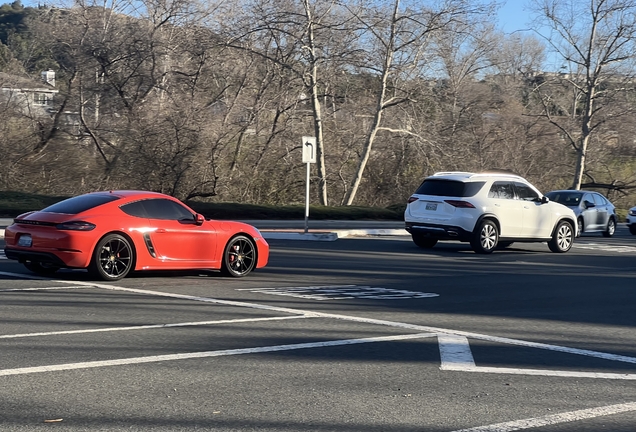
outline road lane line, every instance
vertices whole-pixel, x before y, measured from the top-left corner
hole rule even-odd
[[[48,372],[118,366],[168,361],[205,358],[249,354],[254,354],[295,350],[301,349],[329,347],[380,342],[389,342],[434,337],[435,334],[422,333],[418,334],[412,334],[341,340],[281,345],[212,351],[162,355],[129,358],[99,361],[82,362],[43,366],[0,370],[0,376],[21,375]]]
[[[620,404],[602,407],[586,409],[534,418],[507,422],[490,425],[452,431],[455,432],[509,432],[532,428],[547,426],[605,416],[618,414],[626,412],[636,411],[636,402],[629,402],[631,403]]]
[[[553,377],[574,378],[608,379],[617,380],[636,380],[636,374],[607,373],[595,372],[572,371],[541,369],[531,369],[496,367],[470,366],[465,366],[455,363],[449,362],[439,368],[442,370],[462,372],[485,373],[499,374],[518,375]]]
[[[254,322],[273,321],[288,320],[292,319],[307,318],[307,316],[299,315],[294,316],[280,317],[249,318],[243,319],[233,319],[211,321],[193,322],[158,324],[120,327],[101,328],[97,329],[73,330],[46,332],[20,334],[0,335],[0,339],[7,339],[33,337],[76,334],[107,332],[124,331],[139,330],[156,329],[193,326],[201,326],[217,324]]]
[[[455,367],[468,368],[472,368],[476,366],[474,360],[468,341],[467,337],[445,334],[438,334],[438,340],[441,362],[440,370],[456,370]]]
[[[159,292],[148,290],[129,288],[101,283],[93,283],[78,281],[56,280],[52,282],[74,285],[88,286],[110,290],[128,292],[151,296],[156,296],[189,300],[230,306],[245,307],[276,312],[286,313],[311,317],[323,317],[369,324],[374,324],[429,333],[458,336],[505,344],[528,347],[598,358],[614,361],[636,364],[636,357],[631,357],[595,351],[573,348],[487,335],[456,330],[389,321],[370,318],[327,313],[298,309],[280,307],[260,304],[171,293]],[[585,373],[576,377],[622,379],[631,380],[636,379],[636,374],[609,374]],[[523,374],[524,369],[488,368],[480,368],[480,371],[496,373],[516,373]],[[568,371],[557,371],[545,370],[540,372],[547,376],[560,376],[569,377],[573,373]],[[539,374],[534,370],[528,370],[529,375]],[[22,277],[31,277],[22,275]]]
[[[0,289],[0,292],[10,292],[29,291],[52,290],[58,290],[81,289],[86,289],[90,287],[84,286],[71,287],[67,286],[57,286],[55,287],[38,287],[18,288]]]
[[[456,330],[433,327],[362,317],[327,313],[298,309],[280,307],[255,303],[235,301],[161,292],[101,284],[91,284],[91,286],[117,291],[133,292],[139,294],[159,296],[197,301],[218,304],[241,307],[245,307],[285,313],[331,318],[363,323],[381,325],[423,332],[460,336],[493,342],[548,350],[599,358],[609,360],[636,364],[636,357],[631,357],[594,351],[553,345],[548,344],[494,336]],[[67,281],[56,280],[56,282],[63,282],[71,284],[87,284],[87,282]]]

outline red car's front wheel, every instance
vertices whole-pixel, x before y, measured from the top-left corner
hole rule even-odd
[[[239,235],[231,239],[226,246],[223,257],[222,267],[221,269],[224,274],[234,277],[244,277],[254,269],[257,261],[257,254],[255,244],[251,239],[245,236]]]

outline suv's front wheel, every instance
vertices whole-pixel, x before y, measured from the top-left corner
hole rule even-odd
[[[497,246],[498,240],[498,230],[496,225],[492,220],[486,219],[478,224],[478,229],[474,231],[470,244],[475,253],[486,254],[492,253]]]
[[[569,251],[572,246],[574,239],[574,232],[573,227],[570,223],[565,221],[560,221],[553,233],[552,238],[548,243],[548,245],[551,251],[557,253],[563,253]]]

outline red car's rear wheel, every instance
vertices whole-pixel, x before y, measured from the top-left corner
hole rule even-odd
[[[117,234],[109,234],[100,240],[96,247],[88,270],[95,276],[107,281],[115,281],[123,278],[133,269],[135,258],[135,252],[128,239],[121,235]]]

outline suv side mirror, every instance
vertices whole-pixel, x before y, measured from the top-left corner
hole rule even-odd
[[[542,195],[540,202],[543,204],[545,204],[549,202],[549,198],[548,197],[544,195],[543,197]]]

